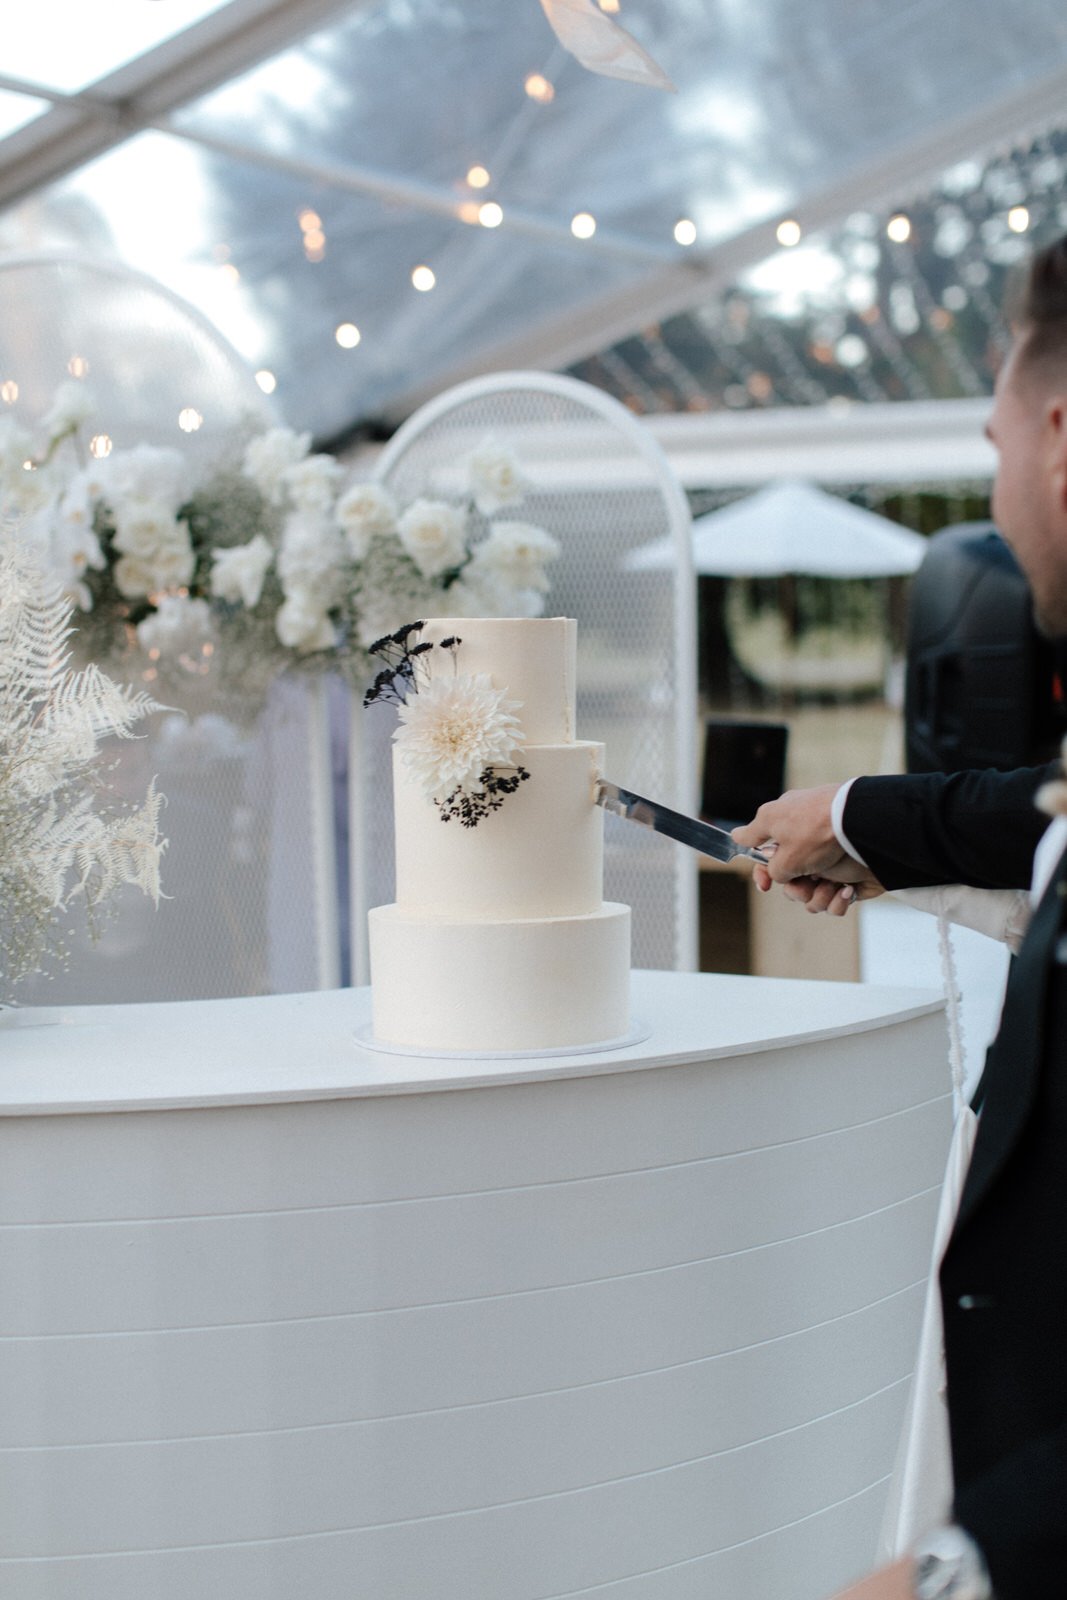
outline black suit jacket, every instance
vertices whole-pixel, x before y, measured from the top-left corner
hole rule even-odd
[[[987,1058],[979,1129],[959,1211],[940,1269],[957,1521],[971,1533],[986,1554],[997,1600],[1029,1600],[1067,1593],[1067,968],[1063,964],[1067,934],[1067,854],[1035,913],[1009,980],[1000,1029]],[[887,888],[959,881],[985,887],[1028,887],[1034,849],[1049,820],[1033,807],[1033,794],[1052,769],[1040,768],[1005,774],[989,772],[857,780],[849,793],[843,820],[848,838]]]

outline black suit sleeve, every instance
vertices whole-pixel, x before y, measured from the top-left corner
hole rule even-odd
[[[859,778],[851,785],[842,819],[847,837],[884,887],[890,889],[960,883],[983,888],[1027,888],[1030,884],[1034,851],[1049,819],[1034,806],[1036,790],[1058,771],[1058,764],[1003,773],[990,770]]]
[[[1026,1600],[1063,1593],[1067,1562],[1067,1427],[1059,1427],[1033,1439],[957,1495],[952,1516],[980,1546],[988,1567],[996,1600]]]

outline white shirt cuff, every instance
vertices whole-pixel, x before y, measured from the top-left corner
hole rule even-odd
[[[849,841],[843,826],[843,814],[848,795],[854,779],[850,779],[840,786],[833,797],[831,808],[831,823],[836,839],[845,853],[862,865],[867,866],[865,860]]]

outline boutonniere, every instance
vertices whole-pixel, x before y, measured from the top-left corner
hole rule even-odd
[[[1067,737],[1061,747],[1058,776],[1042,785],[1037,792],[1035,798],[1035,806],[1051,817],[1067,815]]]

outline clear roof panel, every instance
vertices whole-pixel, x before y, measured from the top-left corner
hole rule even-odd
[[[5,23],[2,68],[6,76],[65,93],[79,92],[229,4],[229,0],[108,0],[106,8],[66,0],[33,0],[32,7],[20,7],[18,16]]]
[[[327,6],[292,1],[291,14],[320,22],[306,37],[165,112],[144,110],[140,134],[0,212],[0,249],[53,248],[114,255],[157,278],[208,316],[252,365],[275,373],[279,406],[293,424],[330,439],[358,422],[398,417],[424,396],[479,367],[570,364],[619,347],[618,342],[710,298],[777,248],[773,229],[785,216],[840,230],[854,213],[908,202],[975,140],[1003,144],[1006,125],[1024,142],[1067,101],[1067,10],[1061,0],[961,0],[807,0],[621,0],[619,17],[678,85],[674,96],[588,74],[557,44],[535,0],[387,0],[348,7],[324,23]],[[138,1],[135,9],[174,28],[216,6]],[[660,380],[674,353],[664,340],[647,387],[662,394],[686,391]],[[842,274],[832,248],[808,255],[811,273]],[[21,29],[46,45],[45,3]],[[771,279],[759,304],[785,303]],[[594,220],[576,237],[580,213]],[[137,102],[125,114],[137,130]]]
[[[47,109],[48,102],[32,96],[0,89],[0,140],[22,128]]]

